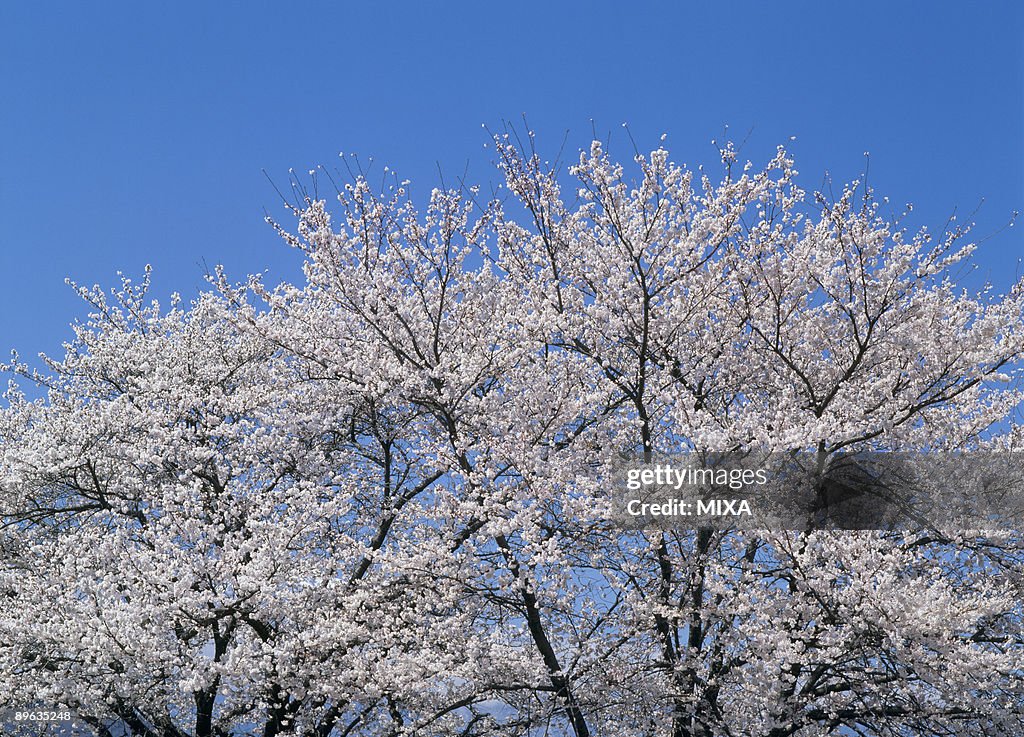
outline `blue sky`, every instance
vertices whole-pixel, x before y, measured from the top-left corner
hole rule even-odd
[[[664,131],[675,161],[710,161],[712,138],[747,139],[742,156],[763,163],[781,142],[791,146],[806,188],[818,187],[827,169],[838,182],[858,176],[870,150],[870,179],[878,194],[915,205],[915,223],[940,228],[954,208],[965,218],[984,197],[976,234],[989,235],[978,257],[983,272],[999,285],[1008,284],[1017,268],[1023,225],[999,232],[1014,210],[1024,210],[1024,12],[1020,3],[802,2],[564,2],[476,3],[460,2],[207,3],[2,3],[0,13],[0,354],[56,352],[84,307],[62,280],[114,285],[118,269],[135,276],[152,263],[156,295],[193,295],[202,285],[203,264],[223,263],[233,276],[269,269],[271,279],[295,276],[296,259],[261,219],[284,211],[262,170],[284,183],[289,171],[336,164],[338,151],[355,152],[393,167],[422,194],[437,183],[437,170],[484,184],[495,180],[481,122],[495,128],[526,113],[543,146],[556,151],[567,129],[570,149],[588,144],[592,125],[625,157],[632,151],[620,128],[625,120],[641,148],[654,148]]]

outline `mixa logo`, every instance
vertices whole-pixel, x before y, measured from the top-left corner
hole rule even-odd
[[[714,499],[712,500],[698,500],[696,503],[696,514],[699,516],[725,516],[729,515],[736,516],[745,515],[749,516],[752,514],[748,500],[724,499]]]

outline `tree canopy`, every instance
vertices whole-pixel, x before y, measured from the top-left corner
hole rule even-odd
[[[693,737],[851,735],[1017,735],[1024,731],[1023,551],[1019,531],[625,530],[610,523],[602,489],[608,464],[626,452],[643,459],[689,451],[811,451],[827,458],[859,449],[928,452],[1022,449],[1019,378],[1024,338],[1024,281],[1005,294],[964,290],[957,277],[973,253],[962,229],[911,232],[858,182],[833,197],[802,191],[785,149],[757,170],[727,145],[720,177],[675,164],[662,147],[620,165],[596,141],[565,171],[536,154],[532,139],[500,134],[493,148],[505,183],[486,198],[477,188],[437,189],[418,207],[399,181],[377,189],[359,174],[337,187],[334,206],[314,192],[292,205],[296,225],[274,224],[304,259],[304,282],[275,285],[216,274],[209,293],[165,308],[129,279],[117,289],[77,288],[92,309],[61,356],[36,373],[16,359],[8,368],[45,386],[46,397],[31,401],[12,382],[0,420],[0,690],[9,704],[67,704],[99,735],[206,737],[234,735],[600,735]]]

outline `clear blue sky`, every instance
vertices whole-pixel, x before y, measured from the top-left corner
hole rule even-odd
[[[861,173],[864,151],[871,151],[870,179],[880,195],[915,203],[916,222],[940,228],[955,207],[965,216],[983,199],[978,234],[997,232],[1014,210],[1024,210],[1024,12],[1019,2],[644,2],[550,2],[273,2],[3,2],[0,14],[0,352],[56,352],[83,308],[62,279],[113,286],[117,269],[134,276],[153,263],[157,296],[193,294],[202,284],[203,264],[223,263],[236,277],[270,268],[271,278],[295,274],[295,257],[262,221],[264,208],[281,215],[278,199],[260,170],[283,182],[289,170],[336,163],[338,151],[357,152],[397,169],[421,194],[437,182],[437,169],[486,184],[494,179],[481,122],[494,128],[525,113],[544,146],[555,151],[567,128],[572,149],[589,143],[591,122],[628,156],[620,125],[627,120],[640,147],[654,147],[664,131],[675,161],[707,161],[725,125],[738,140],[753,129],[742,155],[761,163],[790,138],[805,187],[815,188],[827,168],[840,181]],[[988,239],[978,260],[996,284],[1008,284],[1023,251],[1023,223]]]

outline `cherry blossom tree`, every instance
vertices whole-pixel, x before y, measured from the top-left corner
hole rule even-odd
[[[1018,367],[1024,344],[1024,287],[970,294],[955,279],[974,251],[961,230],[910,233],[856,182],[834,199],[804,193],[784,149],[758,171],[726,145],[721,178],[675,164],[661,147],[623,167],[596,142],[566,172],[537,155],[532,138],[501,134],[493,142],[504,185],[488,200],[476,189],[434,190],[422,211],[399,182],[378,192],[360,175],[338,187],[336,208],[314,195],[292,204],[296,226],[274,225],[305,260],[303,283],[274,285],[217,274],[212,292],[165,310],[128,279],[118,290],[78,289],[93,309],[62,357],[37,374],[15,359],[8,368],[45,386],[46,398],[29,401],[12,382],[0,420],[0,690],[11,704],[48,703],[72,706],[95,733],[188,737],[223,735],[714,735],[1017,735],[1024,729],[1023,551],[1019,531],[626,529],[613,523],[608,490],[615,460],[725,451],[806,452],[822,461],[864,449],[932,452],[1020,449]]]

